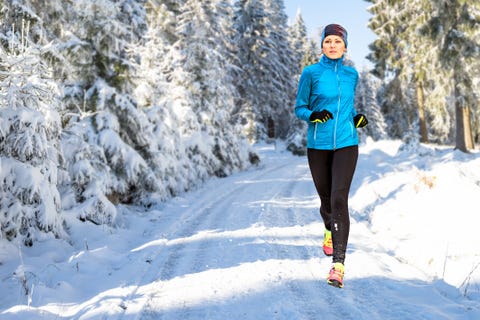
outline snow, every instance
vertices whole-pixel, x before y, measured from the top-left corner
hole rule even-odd
[[[261,166],[223,178],[211,179],[198,189],[144,211],[137,208],[118,206],[119,228],[79,221],[75,212],[65,213],[71,241],[46,238],[28,248],[0,238],[0,319],[325,319],[480,319],[480,235],[478,228],[478,197],[480,193],[480,152],[465,154],[446,147],[427,145],[409,148],[398,141],[385,140],[374,142],[368,139],[360,148],[360,156],[350,195],[351,229],[346,264],[345,288],[338,289],[327,285],[325,279],[332,261],[321,253],[323,225],[318,212],[319,201],[309,174],[306,158],[290,155],[281,144],[260,144],[255,147],[262,159]]]

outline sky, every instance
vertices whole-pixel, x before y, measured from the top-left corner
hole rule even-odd
[[[319,202],[305,156],[294,156],[280,143],[255,145],[263,164],[224,178],[213,178],[200,188],[148,209],[121,206],[122,218],[118,227],[81,222],[73,211],[68,216],[69,240],[45,238],[29,248],[0,238],[0,320],[104,319],[113,320],[226,320],[289,320],[312,319],[400,320],[408,319],[463,320],[480,319],[480,277],[478,195],[480,191],[480,152],[463,153],[450,147],[404,145],[399,141],[367,139],[361,146],[349,201],[351,226],[345,268],[344,289],[329,287],[325,280],[333,260],[321,251],[324,226],[319,214]]]
[[[285,0],[285,9],[291,24],[294,20],[298,9],[300,9],[303,18],[307,27],[308,34],[314,39],[319,39],[320,32],[323,26],[332,23],[336,23],[340,24],[346,28],[348,33],[348,53],[350,57],[355,63],[356,67],[360,70],[364,67],[371,68],[372,64],[365,57],[369,52],[368,45],[374,41],[376,36],[367,26],[369,20],[372,15],[365,9],[372,4],[362,0]]]

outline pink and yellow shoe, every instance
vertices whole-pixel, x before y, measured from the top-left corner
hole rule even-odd
[[[327,281],[328,284],[338,288],[343,288],[344,267],[345,266],[341,263],[337,262],[338,263],[334,263],[330,271]]]
[[[331,231],[325,229],[323,244],[323,251],[326,256],[332,256],[333,254],[333,247]]]

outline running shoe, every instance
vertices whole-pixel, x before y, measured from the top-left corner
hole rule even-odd
[[[323,251],[326,256],[332,256],[333,254],[333,247],[331,231],[325,229],[323,244]]]
[[[328,284],[338,288],[342,288],[343,286],[344,269],[344,265],[342,263],[336,262],[338,263],[334,263],[330,271],[327,281]]]

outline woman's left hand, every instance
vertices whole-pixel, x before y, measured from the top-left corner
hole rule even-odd
[[[365,127],[368,123],[368,121],[365,115],[363,114],[357,114],[354,118],[354,124],[356,128],[361,128]]]

